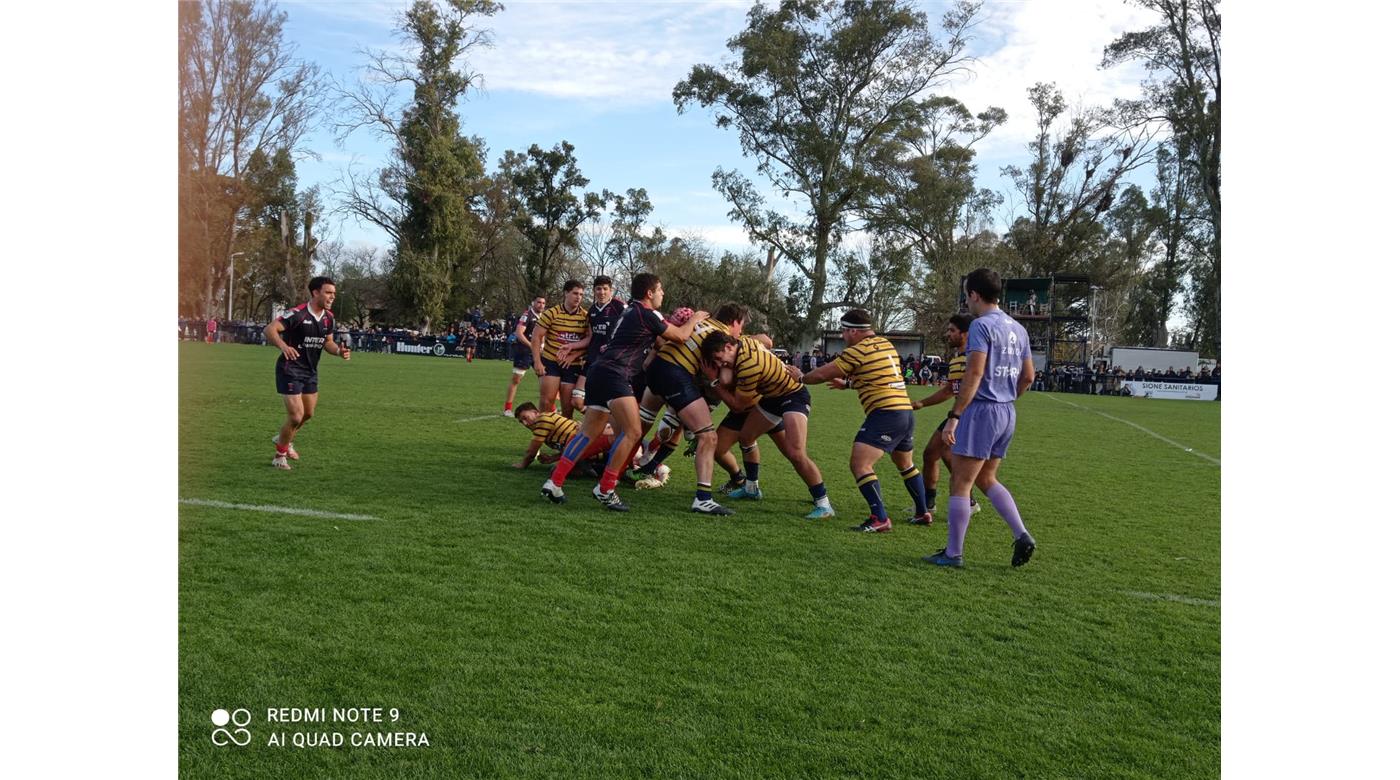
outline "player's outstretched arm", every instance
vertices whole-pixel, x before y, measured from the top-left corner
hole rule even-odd
[[[264,334],[268,342],[277,347],[288,361],[298,359],[300,355],[297,349],[285,343],[280,334],[284,331],[285,327],[280,318],[272,321],[264,330]]]
[[[935,392],[922,400],[918,400],[911,402],[915,410],[940,404],[950,398],[954,396],[950,385],[944,384]]]
[[[832,380],[845,377],[846,373],[839,364],[833,361],[804,374],[799,367],[792,365],[786,366],[788,373],[795,379],[805,384],[810,385],[825,383]]]

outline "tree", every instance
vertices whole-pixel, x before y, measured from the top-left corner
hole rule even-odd
[[[344,116],[338,125],[340,140],[367,126],[394,145],[390,164],[373,175],[347,172],[338,191],[344,212],[384,229],[395,242],[389,287],[407,313],[429,330],[444,318],[447,301],[453,290],[454,271],[468,258],[473,229],[468,200],[481,189],[484,170],[482,141],[463,136],[456,106],[478,79],[461,61],[474,48],[490,44],[490,33],[468,24],[472,15],[493,16],[502,7],[491,0],[451,0],[444,6],[425,0],[417,0],[401,17],[398,30],[405,43],[417,52],[414,57],[388,52],[366,52],[365,78],[352,89],[340,89]],[[410,86],[412,97],[400,106],[400,90]]]
[[[878,239],[859,241],[849,248],[843,248],[834,253],[835,278],[843,284],[841,297],[868,311],[877,331],[909,328],[914,324],[909,305],[913,298],[913,248],[907,244]]]
[[[321,273],[335,279],[337,290],[335,309],[337,320],[356,329],[368,328],[375,317],[387,309],[388,287],[384,259],[379,249],[371,246],[348,247],[338,241],[327,241],[318,246],[317,257]]]
[[[507,150],[501,161],[501,168],[510,175],[514,188],[514,225],[527,242],[527,252],[523,260],[523,279],[527,289],[534,291],[550,290],[562,281],[559,277],[565,261],[565,250],[578,248],[577,233],[585,221],[596,216],[602,209],[602,199],[596,193],[579,193],[590,181],[578,170],[573,144],[562,141],[549,151],[533,144],[524,155]]]
[[[1104,49],[1103,68],[1131,61],[1141,62],[1149,72],[1142,99],[1119,102],[1118,107],[1126,122],[1146,123],[1164,121],[1170,125],[1182,163],[1191,170],[1192,187],[1205,206],[1209,226],[1203,262],[1193,273],[1192,284],[1201,294],[1194,295],[1192,337],[1199,337],[1201,353],[1216,357],[1220,355],[1221,163],[1221,23],[1216,0],[1135,0],[1139,5],[1157,12],[1159,23],[1145,30],[1125,33]]]
[[[317,66],[295,58],[295,48],[281,37],[286,16],[270,2],[240,2],[236,0],[203,0],[178,4],[179,94],[179,152],[180,284],[182,309],[209,317],[214,313],[217,294],[227,280],[227,268],[239,227],[238,215],[248,202],[247,167],[254,154],[283,149],[298,155],[302,137],[320,108],[325,86]]]
[[[644,188],[629,188],[624,195],[615,195],[604,191],[605,200],[611,194],[613,217],[610,236],[605,246],[606,256],[613,271],[625,284],[646,266],[648,258],[655,256],[666,244],[666,236],[660,228],[655,228],[649,233],[645,232],[646,221],[652,211],[652,205]]]
[[[849,302],[826,300],[829,256],[876,180],[870,160],[882,143],[911,122],[921,95],[965,64],[966,37],[979,5],[963,2],[943,18],[948,41],[936,44],[928,31],[926,15],[899,0],[785,0],[775,9],[757,2],[749,12],[747,28],[727,42],[738,59],[722,66],[698,65],[672,91],[679,112],[694,104],[714,110],[716,127],[737,129],[743,153],[757,160],[757,168],[775,190],[800,202],[803,214],[799,221],[769,208],[750,181],[737,171],[716,170],[712,182],[731,205],[730,217],[744,225],[751,238],[793,264],[810,282],[810,300],[802,323],[807,335],[814,335],[824,311]]]
[[[270,156],[259,149],[252,154],[246,168],[245,203],[237,218],[235,280],[235,288],[243,294],[245,305],[240,311],[256,320],[266,316],[265,305],[271,302],[292,303],[305,296],[318,241],[312,234],[315,216],[320,210],[318,191],[314,188],[300,193],[296,191],[296,168],[289,150],[279,149]]]
[[[1148,161],[1154,135],[1152,127],[1114,128],[1109,113],[1085,108],[1070,112],[1066,121],[1059,121],[1068,109],[1060,89],[1053,84],[1038,83],[1027,90],[1037,117],[1037,136],[1027,145],[1032,158],[1026,167],[1005,166],[1001,175],[1010,178],[1028,213],[1014,222],[1007,238],[1020,257],[1019,272],[1035,275],[1083,270],[1082,266],[1104,235],[1100,219],[1113,203],[1118,184],[1126,174]]]
[[[974,116],[962,103],[948,97],[934,97],[920,103],[917,112],[919,119],[881,145],[874,159],[877,183],[862,204],[869,230],[912,249],[919,261],[917,270],[911,268],[916,289],[907,302],[913,316],[910,325],[926,333],[940,333],[942,322],[956,309],[959,279],[978,265],[962,251],[969,245],[958,238],[976,234],[989,219],[991,210],[1002,203],[1002,195],[975,185],[976,166],[974,145],[1007,119],[1003,109],[992,107]],[[927,306],[937,298],[937,307]]]

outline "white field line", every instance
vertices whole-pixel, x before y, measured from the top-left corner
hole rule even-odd
[[[1150,600],[1163,600],[1197,606],[1219,606],[1219,602],[1215,600],[1202,599],[1172,594],[1159,594],[1146,592],[1124,591],[1124,594],[1132,597]]]
[[[1055,401],[1081,410],[1090,412],[1115,421],[1128,425],[1181,450],[1206,460],[1217,465],[1221,465],[1221,461],[1211,456],[1197,451],[1178,442],[1172,440],[1133,422],[1126,420],[1055,397],[1053,393],[1045,392],[1041,394]]]
[[[496,414],[486,415],[475,417],[465,418],[454,421],[460,423],[486,420],[496,418],[504,418],[504,415],[497,413]]]
[[[332,519],[359,520],[377,520],[377,517],[366,515],[337,513],[318,510],[262,505],[241,504],[212,500],[189,498],[181,498],[178,503],[207,507],[287,514]]]

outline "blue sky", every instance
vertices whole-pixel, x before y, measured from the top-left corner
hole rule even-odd
[[[716,166],[753,173],[753,162],[742,157],[734,132],[717,129],[707,111],[692,109],[678,116],[669,93],[694,64],[726,61],[725,41],[743,28],[748,2],[506,2],[504,12],[480,21],[494,32],[495,46],[472,53],[470,67],[483,75],[484,88],[459,105],[465,131],[487,140],[492,168],[504,150],[571,141],[591,191],[646,187],[654,206],[653,221],[669,233],[699,234],[721,249],[746,249],[744,232],[726,218],[728,208],[709,183]],[[974,111],[996,104],[1010,112],[1009,123],[979,145],[980,183],[1008,196],[998,218],[1007,223],[1020,207],[998,170],[1004,165],[1023,162],[1034,127],[1024,90],[1037,81],[1058,82],[1070,104],[1099,105],[1136,94],[1142,74],[1135,66],[1100,71],[1101,49],[1122,31],[1147,26],[1150,16],[1121,0],[1037,0],[1033,2],[986,2],[972,48],[978,60],[970,77],[956,79],[938,91],[959,98]],[[299,47],[299,53],[344,82],[358,78],[359,48],[399,49],[393,21],[408,1],[376,2],[283,2],[288,18],[284,35]],[[299,163],[300,187],[334,184],[349,165],[364,170],[380,166],[388,147],[363,130],[338,149],[328,129],[311,134],[307,146],[323,158]],[[347,243],[386,247],[389,239],[375,227],[331,220],[329,230]],[[923,3],[935,30],[946,4]],[[1143,170],[1136,179],[1147,185],[1151,172]]]

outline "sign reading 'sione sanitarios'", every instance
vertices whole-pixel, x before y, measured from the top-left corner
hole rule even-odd
[[[1218,394],[1219,386],[1212,384],[1201,384],[1158,381],[1124,381],[1124,386],[1128,387],[1134,397],[1161,398],[1179,400],[1193,400],[1216,401]]]

